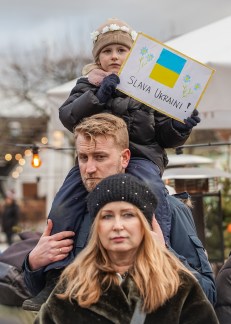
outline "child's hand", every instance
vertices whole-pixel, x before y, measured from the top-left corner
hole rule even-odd
[[[106,103],[111,97],[114,92],[115,94],[115,90],[118,83],[119,85],[120,80],[118,76],[116,74],[112,74],[106,77],[105,77],[99,89],[96,94],[96,96],[99,100],[102,103]]]
[[[176,120],[173,120],[172,124],[175,129],[181,132],[185,132],[189,131],[198,124],[201,120],[199,116],[197,115],[199,114],[197,109],[194,109],[191,116],[184,120],[185,124],[180,122]]]

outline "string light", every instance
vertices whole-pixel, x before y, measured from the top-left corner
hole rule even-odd
[[[5,154],[5,160],[7,161],[11,161],[12,159],[12,155],[10,153],[6,153],[8,154]]]
[[[42,162],[38,153],[40,148],[43,149],[50,149],[62,151],[67,150],[75,150],[75,147],[62,147],[61,142],[56,146],[51,146],[45,145],[45,144],[49,140],[45,137],[44,136],[41,140],[44,144],[44,145],[45,146],[41,146],[34,144],[10,144],[12,145],[20,147],[28,147],[24,152],[24,156],[28,157],[32,155],[31,166],[34,168],[39,168],[42,164]],[[15,159],[19,162],[17,163],[21,166],[25,165],[26,161],[22,156],[22,154],[18,153],[16,154],[15,155]],[[13,157],[10,153],[6,153],[4,157],[6,161],[10,161],[14,158]],[[60,136],[62,135],[61,131],[56,133],[58,139],[62,139],[64,137]]]
[[[37,168],[39,168],[41,166],[42,162],[39,156],[38,151],[38,146],[37,148],[36,146],[32,148],[32,159],[31,163],[32,167]]]
[[[21,158],[22,160],[22,154],[18,153],[15,155],[15,158],[18,162]]]
[[[26,162],[24,158],[20,158],[22,159],[18,159],[20,160],[18,162],[20,166],[26,165],[25,164]]]
[[[48,142],[48,138],[46,137],[42,137],[41,140],[42,145],[43,144],[47,144]]]
[[[26,149],[24,153],[24,154],[26,157],[30,157],[32,154],[32,153],[30,149]]]

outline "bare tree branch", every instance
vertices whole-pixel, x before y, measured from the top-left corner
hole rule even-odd
[[[33,106],[40,115],[47,115],[45,102],[46,92],[51,88],[74,79],[81,74],[82,69],[84,65],[90,62],[90,58],[85,54],[83,48],[78,52],[67,38],[56,43],[52,46],[47,44],[42,44],[38,47],[33,49],[29,52],[24,51],[19,53],[18,49],[13,52],[5,58],[3,67],[0,67],[1,75],[3,76],[0,80],[0,88],[3,96],[7,98],[12,98],[17,99],[18,102],[26,102]]]

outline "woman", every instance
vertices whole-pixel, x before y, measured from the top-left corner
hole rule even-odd
[[[109,177],[101,181],[88,197],[88,211],[94,220],[88,245],[64,271],[56,287],[39,313],[35,323],[106,323],[163,323],[192,323],[197,324],[212,323],[218,323],[216,316],[213,309],[196,280],[166,248],[166,247],[154,238],[151,229],[153,214],[157,204],[156,197],[147,186],[131,175],[122,174]]]

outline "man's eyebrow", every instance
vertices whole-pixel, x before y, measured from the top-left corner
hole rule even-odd
[[[95,155],[102,154],[106,155],[110,154],[106,151],[101,151],[103,150],[99,151],[95,151],[92,153],[90,154]],[[77,156],[83,155],[81,156],[85,155],[88,155],[88,153],[86,152],[77,152]]]
[[[108,152],[106,151],[101,151],[103,150],[99,151],[94,151],[93,155],[94,154],[108,154]]]

